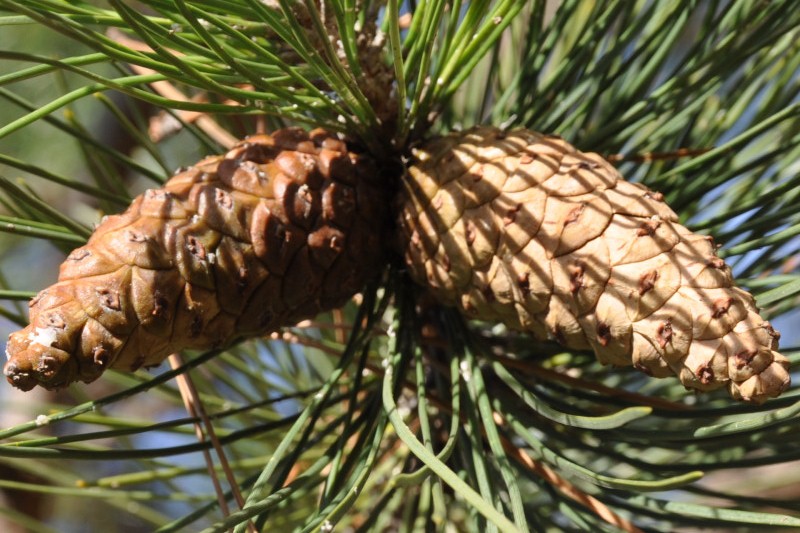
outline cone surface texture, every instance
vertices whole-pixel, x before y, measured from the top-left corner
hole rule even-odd
[[[358,292],[384,259],[380,254],[385,202],[378,186],[376,168],[369,158],[349,152],[343,142],[319,129],[309,133],[296,129],[284,129],[273,134],[252,136],[222,156],[209,157],[172,177],[163,188],[145,191],[124,213],[106,218],[97,228],[86,245],[73,251],[61,266],[58,282],[40,293],[30,304],[30,326],[11,335],[7,348],[6,377],[16,387],[27,391],[38,384],[51,390],[77,380],[91,382],[109,367],[128,370],[155,365],[172,353],[185,348],[203,349],[226,346],[236,339],[265,333],[339,306]]]
[[[632,365],[653,377],[677,376],[687,388],[704,391],[726,386],[734,398],[755,402],[779,395],[789,385],[788,360],[776,351],[779,334],[758,314],[752,295],[734,286],[729,267],[717,256],[711,238],[689,232],[659,194],[624,180],[613,166],[596,154],[581,152],[559,138],[523,130],[504,133],[494,128],[483,127],[433,140],[416,150],[401,193],[399,222],[405,259],[414,281],[428,288],[441,303],[458,307],[468,316],[487,321],[499,321],[514,329],[528,332],[540,340],[553,339],[571,349],[592,349],[603,364]]]

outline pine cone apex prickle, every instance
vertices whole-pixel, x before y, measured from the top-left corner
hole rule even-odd
[[[324,131],[289,128],[267,135],[252,135],[221,156],[208,157],[172,177],[162,188],[149,190],[136,198],[125,212],[105,218],[85,245],[73,251],[61,266],[58,282],[40,293],[30,304],[30,326],[10,335],[4,372],[10,384],[27,391],[37,384],[49,389],[61,388],[74,381],[92,382],[108,368],[128,370],[157,365],[169,354],[185,348],[205,349],[225,346],[239,338],[262,334],[345,304],[384,263],[385,185],[374,162],[368,156],[351,152],[343,141]]]
[[[727,386],[733,398],[759,403],[784,391],[789,385],[788,360],[777,351],[778,334],[759,316],[752,296],[734,286],[730,269],[716,254],[710,238],[690,232],[656,192],[624,180],[615,168],[597,154],[580,152],[559,137],[522,130],[504,132],[496,128],[483,126],[431,140],[414,151],[411,165],[403,180],[398,219],[403,253],[412,278],[430,291],[440,303],[458,308],[468,317],[502,323],[542,340],[555,340],[572,349],[592,349],[602,364],[631,365],[653,377],[677,376],[687,388],[704,391]]]

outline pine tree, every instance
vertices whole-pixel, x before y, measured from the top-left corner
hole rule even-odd
[[[765,348],[739,350],[723,364],[743,380],[769,368],[772,389],[731,387],[733,395],[760,401],[782,392],[798,353],[789,315],[800,297],[797,160],[800,153],[800,15],[790,2],[530,1],[385,3],[185,0],[83,2],[0,0],[0,95],[6,102],[0,134],[3,316],[17,328],[29,324],[22,303],[55,281],[55,267],[66,259],[61,281],[30,310],[34,326],[17,343],[44,347],[56,330],[65,374],[37,354],[25,370],[12,342],[7,373],[19,386],[37,364],[49,389],[84,380],[43,400],[0,393],[6,412],[19,411],[31,420],[0,431],[9,523],[44,532],[48,524],[23,504],[56,493],[53,524],[112,517],[120,530],[430,530],[519,531],[799,527],[800,519],[792,497],[772,497],[796,485],[794,436],[799,407],[792,389],[760,405],[735,403],[723,391],[695,392],[727,384],[705,337],[694,344],[707,372],[666,359],[615,353],[618,329],[579,325],[583,343],[559,337],[568,317],[584,311],[560,309],[529,322],[500,277],[481,272],[483,261],[449,237],[510,214],[457,212],[452,225],[426,184],[441,178],[488,200],[493,176],[465,174],[463,161],[442,162],[432,174],[423,161],[454,132],[469,130],[490,141],[477,154],[488,161],[502,157],[505,132],[525,130],[559,136],[633,183],[631,190],[652,191],[644,209],[656,224],[687,229],[680,239],[702,249],[702,276],[748,290],[734,293],[747,318],[725,331],[756,331]],[[281,205],[264,247],[245,235],[259,212]],[[174,303],[181,344],[159,340],[162,311]],[[85,310],[95,300],[131,313],[111,325]],[[124,370],[157,363],[181,347],[191,350],[148,372],[103,371],[115,356]],[[236,292],[274,275],[276,280],[245,308]],[[322,190],[351,190],[327,212]],[[544,260],[558,262],[561,243],[544,240]],[[419,209],[408,211],[407,187],[419,187]],[[766,318],[784,330],[780,355],[772,355],[777,339]],[[453,280],[470,284],[462,301],[447,287]],[[581,221],[579,242],[602,229]],[[117,293],[95,283],[112,271]],[[428,236],[444,243],[416,257]],[[192,282],[174,292],[173,270]],[[551,292],[559,302],[571,292],[569,282]],[[649,283],[668,278],[668,265],[660,265]],[[608,276],[621,262],[606,263],[590,254]],[[360,224],[339,224],[357,206]],[[212,314],[191,312],[195,296]],[[487,257],[513,257],[487,245]],[[308,246],[292,244],[295,225]],[[131,319],[146,332],[129,337]],[[615,364],[634,364],[660,379]],[[221,276],[202,278],[212,262]],[[272,261],[263,273],[250,260]]]

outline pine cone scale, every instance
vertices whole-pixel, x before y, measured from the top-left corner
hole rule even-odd
[[[597,155],[581,153],[561,139],[527,131],[501,132],[495,128],[481,127],[433,141],[414,150],[414,162],[404,178],[403,196],[399,201],[399,223],[403,236],[402,245],[410,274],[443,304],[459,306],[469,317],[503,321],[509,328],[525,330],[541,340],[553,339],[572,349],[592,349],[602,364],[632,365],[655,377],[676,376],[689,388],[706,391],[726,386],[735,398],[758,402],[779,395],[789,384],[788,365],[758,314],[752,296],[732,286],[731,270],[717,257],[708,238],[694,234],[679,224],[676,214],[663,202],[663,196],[642,186],[625,182],[613,167]]]
[[[375,166],[368,157],[348,152],[345,144],[326,133],[291,129],[249,138],[221,156],[209,157],[172,177],[161,189],[149,190],[135,199],[125,213],[105,218],[85,246],[74,251],[60,268],[60,281],[31,303],[31,326],[10,336],[5,373],[11,383],[26,390],[38,384],[48,388],[60,388],[75,380],[93,381],[108,367],[131,369],[159,364],[169,353],[185,348],[223,347],[238,338],[264,333],[345,303],[377,271],[382,259],[382,241],[386,215],[378,206],[385,202]]]

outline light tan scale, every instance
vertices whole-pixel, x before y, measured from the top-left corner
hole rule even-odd
[[[778,352],[778,334],[758,313],[752,296],[734,286],[729,267],[717,256],[709,237],[695,234],[681,225],[660,194],[624,180],[613,166],[596,154],[580,152],[562,139],[525,130],[506,132],[490,127],[479,127],[430,141],[414,150],[410,168],[404,177],[398,219],[404,253],[410,275],[444,305],[457,306],[470,318],[504,322],[509,328],[527,331],[536,338],[555,340],[572,349],[592,349],[600,362],[620,366],[631,365],[655,377],[675,376],[689,389],[704,391],[727,387],[734,398],[758,403],[778,395],[789,386],[788,360]]]

